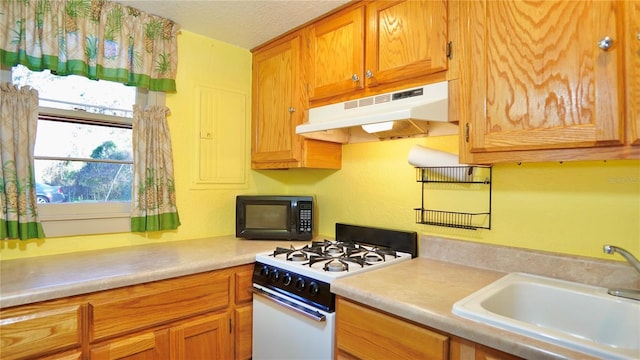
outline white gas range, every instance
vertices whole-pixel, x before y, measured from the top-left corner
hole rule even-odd
[[[309,244],[277,248],[273,251],[256,255],[256,264],[253,277],[254,304],[253,311],[253,359],[333,359],[333,350],[335,327],[335,296],[330,291],[330,285],[335,279],[377,269],[411,259],[417,255],[417,233],[343,224],[336,224],[336,240],[315,241]]]

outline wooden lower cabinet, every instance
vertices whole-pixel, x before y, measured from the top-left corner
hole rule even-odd
[[[0,352],[2,359],[44,359],[51,360],[94,359],[98,360],[205,359],[249,359],[251,355],[251,328],[252,294],[247,290],[253,271],[253,264],[240,266],[72,297],[16,307],[0,309]]]
[[[440,333],[432,331],[426,328],[359,304],[338,297],[336,304],[336,358],[342,359],[448,359],[449,337]]]
[[[82,331],[82,305],[78,302],[61,300],[46,303],[3,309],[0,313],[0,357],[4,359],[46,358],[51,359],[75,359],[81,357],[76,355],[80,352]]]
[[[235,354],[234,358],[237,360],[248,360],[252,358],[252,304],[253,294],[250,289],[252,285],[253,267],[249,267],[244,271],[238,271],[235,275],[235,300],[234,323],[234,342]]]
[[[169,359],[169,345],[168,328],[156,331],[150,331],[137,334],[134,334],[92,347],[90,354],[90,358],[96,360],[152,360]]]
[[[501,351],[478,344],[468,340],[452,337],[450,345],[450,359],[453,360],[516,360],[521,358]]]
[[[349,300],[338,296],[336,303],[336,359],[344,360],[365,359],[371,360],[401,359],[482,360],[497,359],[509,360],[520,359],[512,355],[420,325],[401,318]]]
[[[241,307],[236,307],[235,312],[235,332],[234,336],[235,342],[235,360],[248,360],[252,358],[252,305],[249,304]]]
[[[230,334],[229,323],[228,317],[226,313],[220,314],[208,315],[193,319],[172,327],[169,330],[170,335],[172,359],[180,360],[199,359],[222,360],[231,358],[231,343],[228,338]]]

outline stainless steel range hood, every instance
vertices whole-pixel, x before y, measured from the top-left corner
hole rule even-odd
[[[441,82],[344,102],[309,109],[309,122],[296,126],[296,133],[310,138],[345,143],[363,142],[416,136],[457,134],[458,128],[456,124],[449,122],[448,95],[448,81]]]

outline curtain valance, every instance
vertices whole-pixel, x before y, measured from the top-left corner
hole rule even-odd
[[[35,71],[49,69],[57,75],[80,75],[92,79],[101,79],[149,89],[153,91],[172,92],[176,90],[175,79],[177,64],[177,35],[180,27],[170,20],[144,13],[134,8],[103,0],[1,0],[0,5],[0,63],[9,67],[21,64]]]

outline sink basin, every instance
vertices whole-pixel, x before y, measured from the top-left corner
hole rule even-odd
[[[610,359],[640,359],[640,301],[630,300],[609,295],[606,288],[599,287],[522,273],[511,273],[457,302],[453,305],[453,313],[462,317],[575,350],[598,357]]]

